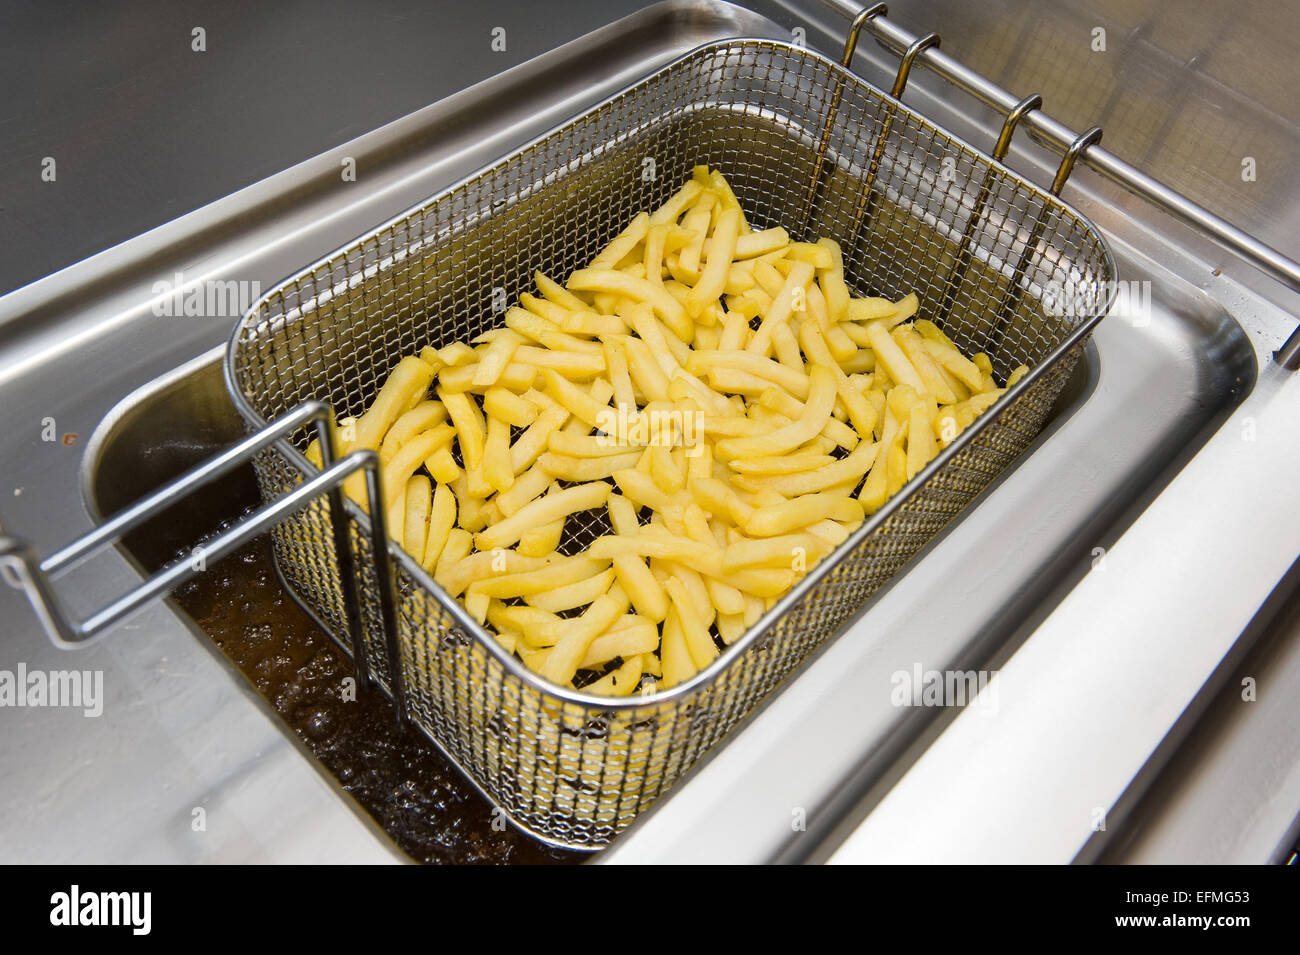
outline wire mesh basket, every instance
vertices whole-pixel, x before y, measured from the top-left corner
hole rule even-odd
[[[329,402],[339,415],[361,415],[400,357],[475,336],[502,323],[501,304],[530,289],[535,269],[562,280],[589,261],[637,212],[660,205],[703,162],[724,172],[754,228],[785,227],[795,239],[836,238],[844,250],[846,276],[855,295],[919,295],[921,315],[933,318],[965,352],[987,351],[999,380],[1022,363],[1032,371],[771,609],[748,633],[692,680],[653,696],[612,700],[549,684],[508,654],[408,556],[394,549],[398,633],[385,633],[363,512],[347,503],[363,593],[363,647],[380,683],[402,699],[412,718],[511,820],[550,843],[590,848],[603,846],[664,792],[864,606],[865,602],[1029,445],[1080,356],[1086,336],[1108,308],[1115,266],[1096,229],[1064,204],[820,55],[779,41],[735,40],[702,47],[554,131],[286,280],[256,303],[236,328],[227,356],[227,382],[249,425],[260,426],[311,398]],[[288,588],[337,640],[348,631],[327,501],[320,499],[274,532],[276,563]],[[282,496],[312,473],[301,438],[262,452],[255,466],[267,499]],[[571,516],[560,549],[573,554],[608,529],[601,513]],[[1071,308],[1045,307],[1060,288],[1069,289]],[[385,651],[394,635],[399,671],[394,674]]]

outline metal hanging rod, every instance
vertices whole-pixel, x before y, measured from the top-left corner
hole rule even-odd
[[[919,63],[990,108],[1008,117],[1012,116],[1040,142],[1067,158],[1056,176],[1061,187],[1075,160],[1186,224],[1292,291],[1300,293],[1300,264],[1095,143],[1101,133],[1080,145],[1080,135],[1042,111],[1040,102],[1029,107],[1020,98],[940,50],[936,39],[920,50],[914,50],[919,38],[889,20],[885,2],[862,8],[849,0],[823,0],[824,4],[851,22],[840,63],[850,66],[861,32],[865,29],[893,54],[906,58],[906,70]],[[1300,326],[1274,354],[1275,361],[1290,370],[1300,370]],[[1004,128],[998,145],[1004,155],[1016,123]],[[901,81],[906,83],[906,73],[900,68]],[[1054,182],[1053,191],[1059,193],[1058,183]]]

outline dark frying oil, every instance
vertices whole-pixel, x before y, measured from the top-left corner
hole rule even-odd
[[[398,729],[391,705],[379,691],[358,692],[354,701],[344,700],[344,680],[355,673],[351,662],[283,589],[274,571],[269,540],[261,537],[174,591],[173,598],[249,681],[327,770],[408,856],[419,862],[461,864],[548,864],[581,862],[587,855],[554,849],[523,835],[499,817],[494,824],[492,807],[417,729]],[[242,470],[156,515],[124,542],[141,563],[153,570],[179,553],[189,556],[193,542],[229,524],[258,500],[251,471]]]
[[[176,591],[175,599],[254,686],[327,769],[407,854],[418,861],[432,863],[546,863],[578,861],[583,857],[544,846],[498,820],[493,829],[492,808],[418,730],[397,728],[391,704],[377,691],[358,693],[355,701],[343,700],[344,679],[354,673],[350,658],[339,650],[284,591],[272,568],[269,543],[260,539]]]

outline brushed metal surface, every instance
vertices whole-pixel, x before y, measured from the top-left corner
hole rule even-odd
[[[839,853],[839,859],[1073,859],[1092,838],[1092,814],[1137,798],[1181,729],[1178,723],[1300,551],[1293,476],[1300,468],[1300,384],[1268,363],[1300,305],[1195,236],[1082,171],[1064,194],[1108,233],[1125,277],[1152,281],[1152,324],[1103,322],[1086,379],[1035,453],[754,721],[608,854],[617,858],[803,859]],[[811,1],[754,4],[779,24],[710,3],[682,5],[596,34],[0,299],[0,400],[14,426],[0,438],[0,511],[7,525],[47,550],[90,526],[79,494],[86,437],[132,389],[220,344],[234,316],[171,318],[152,315],[153,283],[181,270],[186,280],[231,279],[271,283],[684,50],[719,36],[804,29],[808,44],[836,54],[845,24]],[[103,668],[108,702],[104,718],[53,709],[0,711],[0,757],[12,770],[0,788],[0,844],[6,859],[52,861],[391,860],[385,841],[354,814],[168,607],[148,611],[85,655],[60,655],[44,642],[21,597],[0,587],[0,666]],[[889,676],[902,665],[998,668],[998,715],[902,712],[888,703]],[[906,101],[972,142],[992,142],[998,123],[920,71],[912,76]],[[88,606],[139,578],[116,552],[78,579]],[[958,36],[928,12],[959,5],[898,1],[896,14],[914,29],[944,33],[944,50],[960,51]],[[888,86],[897,59],[863,44],[856,65],[871,81]],[[1041,183],[1051,178],[1040,150],[1017,140],[1010,161]],[[1020,557],[991,566],[983,557],[982,535],[1010,534]],[[1297,203],[1281,192],[1272,239],[1284,248]],[[343,155],[370,172],[355,184],[338,181]],[[1015,8],[1001,7],[989,30],[1015,30]],[[213,807],[205,834],[189,828],[197,805]],[[47,416],[72,443],[39,440]],[[1105,573],[1090,571],[1094,547],[1106,547]],[[948,600],[933,599],[938,580],[952,581]],[[806,831],[792,829],[792,810],[805,811]],[[1124,832],[1122,813],[1111,816],[1109,832]],[[1069,507],[1044,506],[1043,488]]]
[[[268,3],[251,0],[172,0],[166,3],[87,4],[69,0],[0,6],[0,87],[6,90],[0,151],[0,294],[8,292],[422,108],[649,5],[654,0],[567,0],[561,17],[547,4],[484,0],[468,3],[419,3],[408,0],[326,0]],[[55,159],[55,182],[42,180],[45,157]],[[203,51],[195,51],[194,28],[204,29]]]

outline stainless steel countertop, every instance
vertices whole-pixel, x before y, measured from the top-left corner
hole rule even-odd
[[[999,659],[999,718],[983,719],[974,707],[917,736],[868,777],[857,778],[879,736],[843,721],[860,719],[894,650],[914,660],[919,649],[880,640],[882,631],[925,639],[925,616],[905,626],[935,575],[1018,510],[1016,493],[1054,479],[1084,418],[1067,420],[946,539],[730,743],[607,855],[608,861],[673,858],[998,859],[1070,860],[1090,843],[1094,807],[1122,807],[1159,769],[1157,754],[1300,551],[1300,512],[1291,505],[1300,453],[1300,383],[1270,364],[1268,354],[1294,326],[1297,299],[1102,182],[1077,174],[1065,195],[1109,232],[1129,262],[1152,276],[1177,275],[1243,324],[1260,370],[1254,390],[1188,464],[1109,541],[1105,574],[1086,574]],[[676,45],[610,61],[597,89],[590,82],[596,44],[584,40],[461,97],[446,100],[47,280],[0,298],[0,396],[10,420],[32,426],[5,439],[0,467],[0,510],[9,529],[34,539],[45,552],[88,525],[78,471],[85,440],[124,391],[205,352],[223,339],[230,320],[178,323],[142,339],[150,282],[170,270],[273,281],[302,263],[304,240],[319,254],[448,182],[721,28],[702,13],[677,33]],[[0,588],[5,628],[0,667],[103,669],[107,696],[104,718],[55,709],[1,710],[0,761],[13,768],[0,788],[0,856],[11,861],[381,861],[395,857],[212,652],[166,606],[148,611],[96,646],[70,657],[44,642],[22,597]],[[974,25],[960,3],[895,2],[891,13],[907,26],[945,34],[945,49],[973,57],[1013,21],[1051,48],[1101,10],[1003,0]],[[336,114],[327,95],[315,108],[334,122],[361,122],[381,99],[401,110],[427,68],[445,85],[414,103],[430,102],[467,75],[466,57],[453,57],[408,73],[398,69],[349,90]],[[736,13],[721,35],[806,29],[808,44],[834,50],[846,24],[821,4],[753,3],[781,28]],[[1294,253],[1294,184],[1260,173],[1267,200],[1219,210]],[[989,119],[920,70],[905,99],[974,141],[988,141]],[[541,7],[513,11],[529,40],[579,34],[621,11],[592,5],[560,23]],[[131,218],[92,214],[88,252],[168,215],[137,183]],[[292,138],[206,167],[236,170],[221,191],[258,178],[256,162],[291,163],[284,150],[309,140]],[[131,583],[135,573],[114,553],[86,576],[77,596],[86,606]],[[1129,340],[1102,324],[1102,396],[1143,364],[1119,359]],[[294,200],[284,187],[336,178],[340,155],[363,157],[364,193],[305,188]],[[1054,111],[1047,67],[1021,75],[1011,54],[983,68],[1020,93],[1032,78]],[[836,813],[801,845],[790,837],[790,808],[835,803]],[[15,204],[7,192],[0,205],[56,235],[68,233],[59,209]],[[435,22],[454,52],[485,25],[476,18]],[[896,61],[864,43],[856,67],[879,84]],[[1048,164],[1039,150],[1020,144],[1012,162],[1041,182]],[[1288,142],[1285,101],[1252,128]],[[46,416],[81,439],[70,448],[37,440]],[[27,278],[61,260],[31,250],[15,258]],[[43,248],[40,227],[25,244],[2,215],[5,249]],[[529,99],[530,78],[545,73],[550,86],[545,101]],[[1130,45],[1138,58],[1165,34],[1149,29]],[[1206,179],[1201,201],[1236,202]],[[408,148],[415,134],[438,136],[437,150]],[[265,98],[282,106],[303,93],[293,85]],[[952,604],[933,607],[936,627],[957,618]],[[341,141],[325,122],[316,128],[321,149]],[[1085,97],[1063,118],[1089,125]],[[192,831],[191,811],[208,809],[207,831]],[[143,179],[167,179],[156,156]],[[1199,123],[1198,92],[1185,115]],[[235,124],[238,105],[216,111]],[[1118,8],[1102,23],[1127,23]],[[465,108],[490,103],[496,116]]]
[[[0,294],[47,275],[433,103],[648,5],[651,0],[569,0],[558,17],[551,5],[492,0],[469,3],[422,3],[409,0],[312,0],[308,3],[249,0],[180,0],[86,5],[72,0],[46,0],[0,7],[0,125]],[[55,182],[40,179],[45,157],[55,158]],[[203,27],[205,51],[194,51],[193,28]],[[504,50],[492,49],[493,30],[504,28]]]

